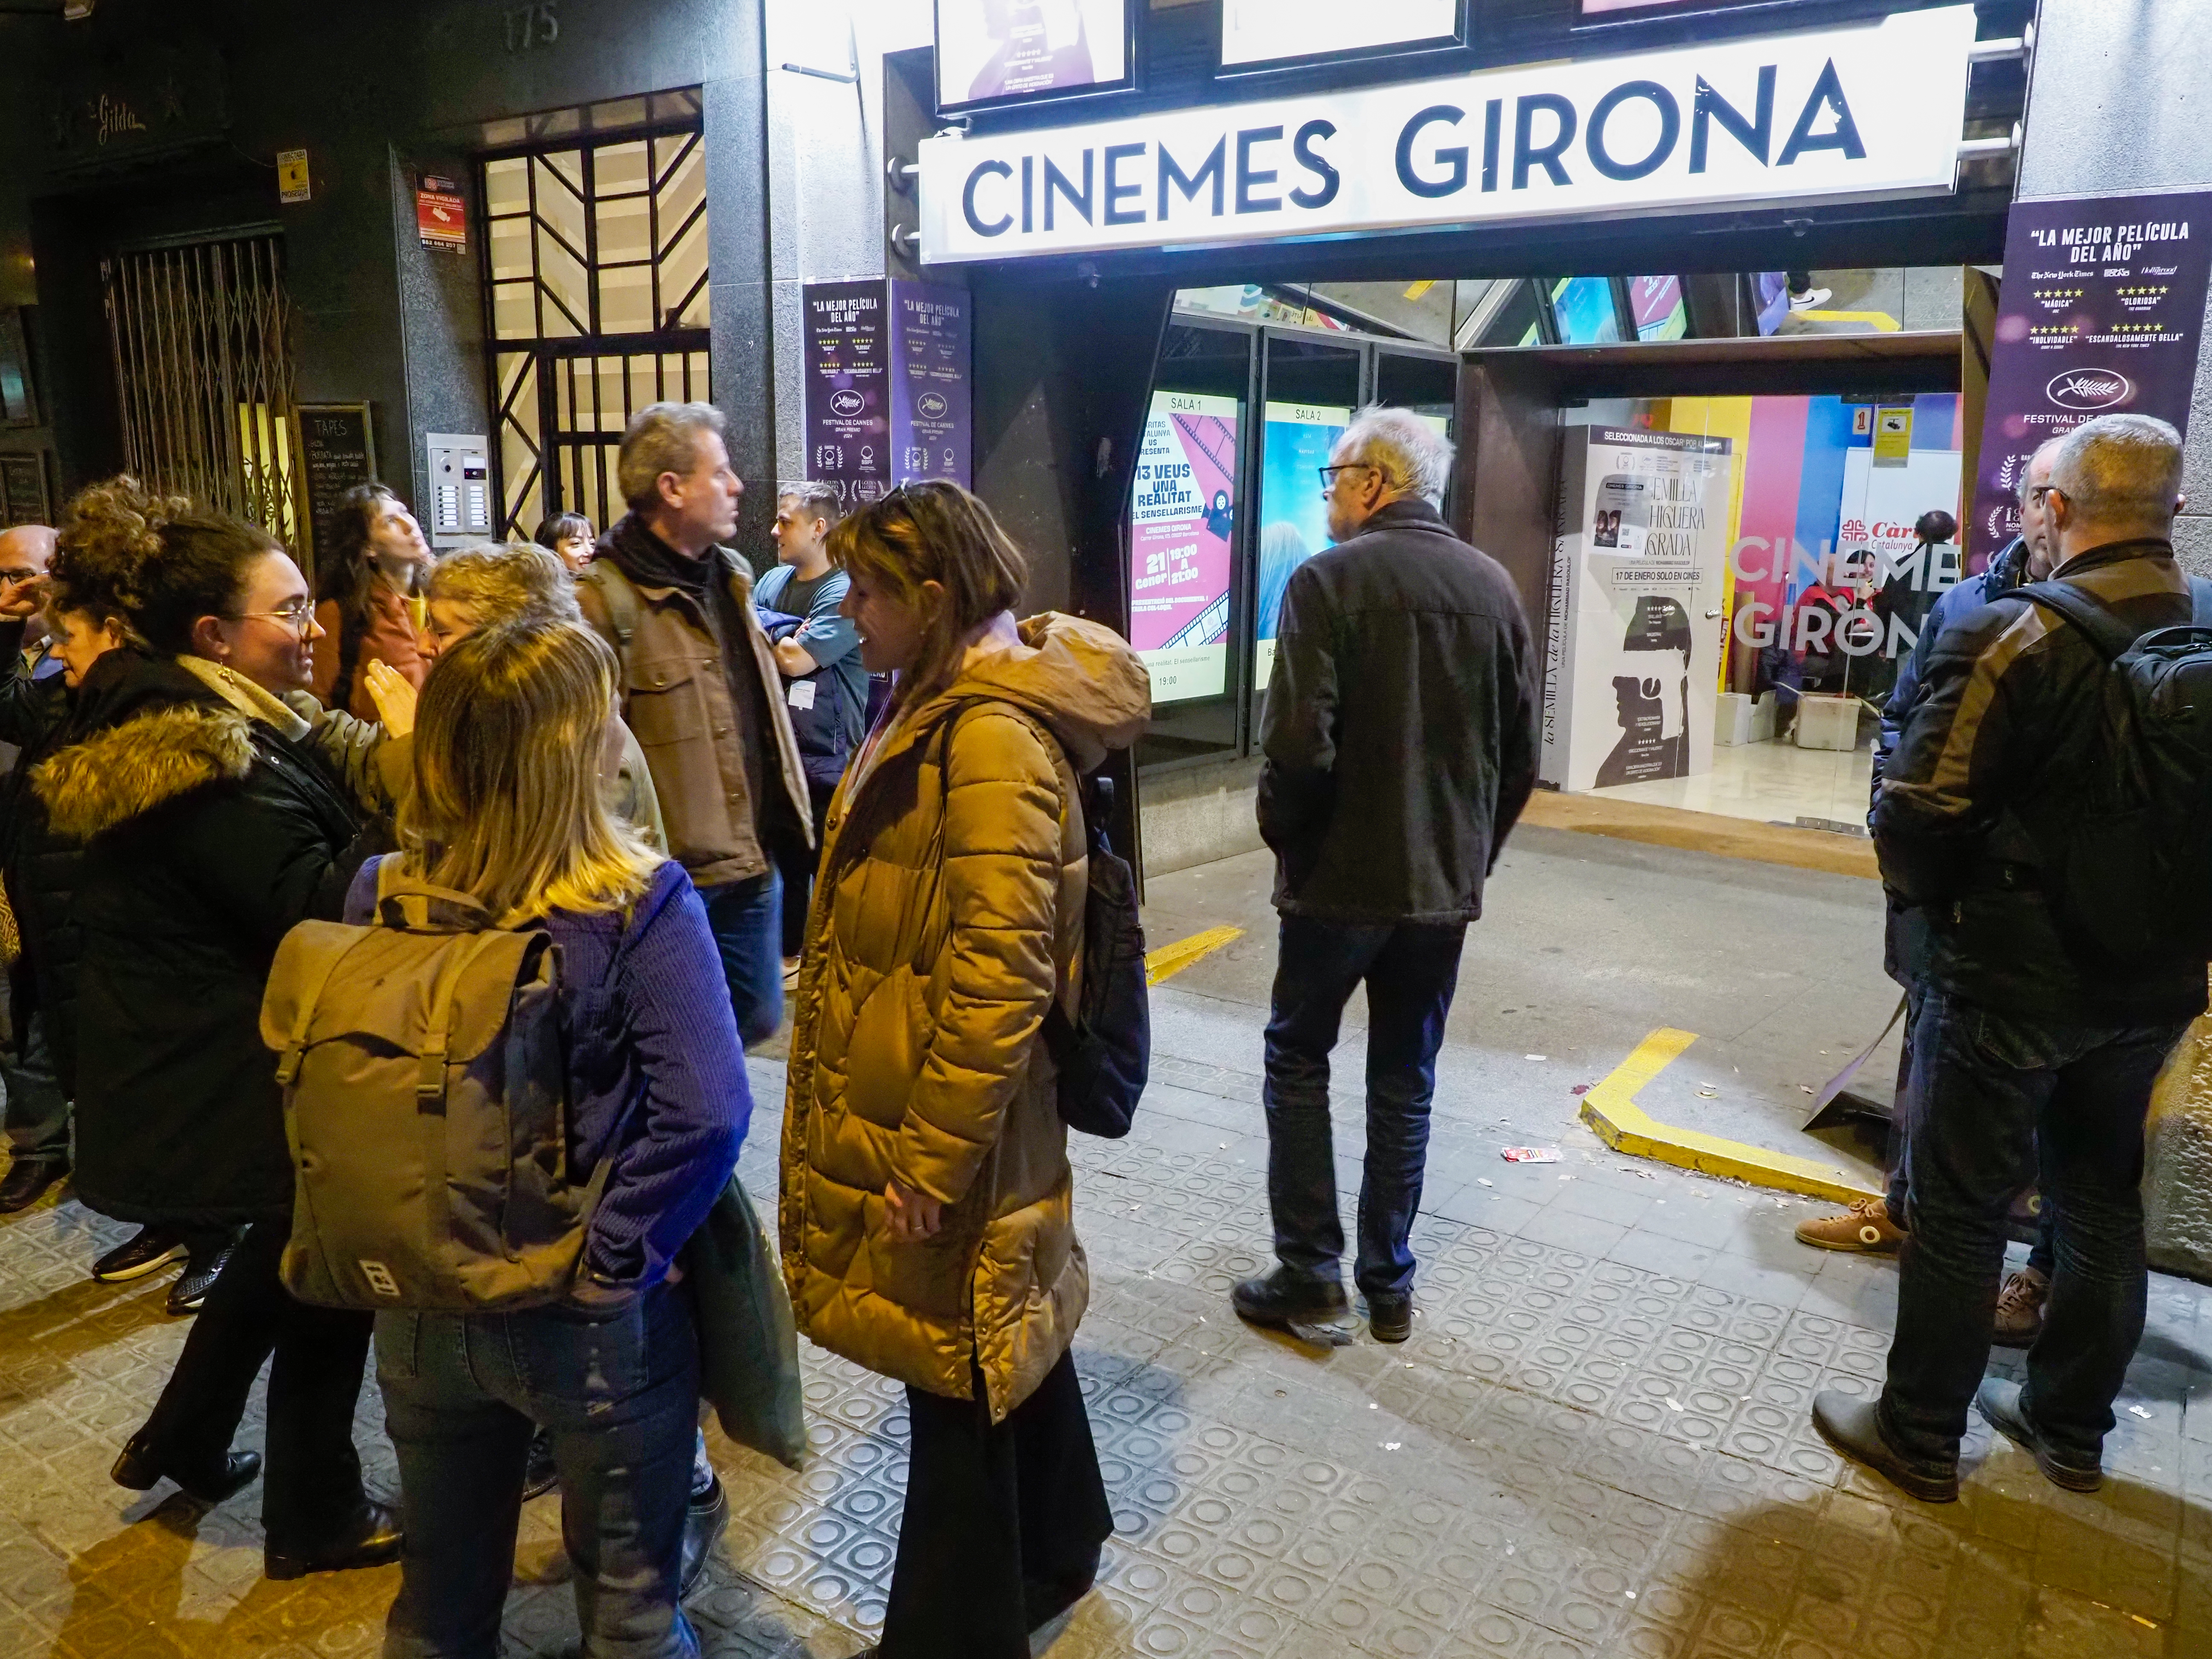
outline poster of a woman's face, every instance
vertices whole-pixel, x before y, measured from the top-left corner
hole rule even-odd
[[[1127,9],[1136,0],[935,0],[939,108],[944,110],[1024,95],[1072,92],[1124,84],[1128,76]]]

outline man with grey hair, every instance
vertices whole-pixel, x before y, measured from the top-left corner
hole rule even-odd
[[[653,403],[632,417],[619,451],[617,478],[629,511],[601,538],[593,561],[578,575],[576,596],[586,623],[613,644],[622,661],[622,714],[645,752],[672,855],[685,866],[705,902],[744,1041],[755,1044],[773,1035],[782,1019],[780,851],[791,841],[811,844],[811,816],[805,778],[781,693],[781,674],[752,606],[750,567],[723,543],[734,533],[743,487],[730,465],[720,412],[706,403]]]
[[[2184,1029],[2207,1007],[2206,956],[2179,927],[2123,957],[2098,944],[2081,923],[2093,884],[2140,855],[2138,825],[2099,811],[2119,755],[2107,711],[2124,684],[2111,664],[2143,635],[2212,615],[2208,597],[2177,565],[2169,538],[2182,462],[2179,435],[2163,421],[2125,414],[2087,422],[2061,441],[2042,491],[2055,578],[1997,597],[1948,628],[1927,653],[1922,691],[1883,775],[1872,823],[1886,885],[1935,923],[1912,1041],[1916,1119],[1907,1146],[1909,1223],[1887,1382],[1876,1403],[1826,1391],[1814,1401],[1814,1424],[1836,1448],[1924,1501],[1954,1500],[1968,1404],[2028,1450],[2054,1484],[2084,1492],[2100,1484],[2102,1439],[2144,1322],[2146,1280],[2141,1194],[2144,1122],[2154,1081]],[[1999,1295],[2009,1202],[2039,1176],[2057,1234],[2047,1304],[2021,1386],[1984,1377]]]
[[[1358,413],[1320,471],[1333,546],[1299,565],[1285,585],[1262,725],[1258,824],[1276,857],[1280,945],[1265,1053],[1270,1196],[1278,1268],[1235,1287],[1232,1304],[1244,1319],[1272,1326],[1330,1322],[1346,1310],[1329,1107],[1329,1061],[1346,1001],[1363,981],[1368,988],[1367,1137],[1355,1273],[1376,1340],[1397,1343],[1409,1335],[1414,1261],[1407,1239],[1422,1188],[1435,1068],[1468,923],[1480,916],[1483,884],[1534,785],[1538,661],[1514,583],[1498,564],[1453,535],[1438,512],[1452,460],[1449,441],[1407,410],[1370,408]]]

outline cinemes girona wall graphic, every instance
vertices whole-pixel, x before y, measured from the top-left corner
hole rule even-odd
[[[1115,121],[986,135],[940,134],[920,145],[921,255],[925,262],[997,259],[1187,243],[1220,243],[1535,218],[1949,191],[1954,185],[1975,15],[1969,5],[1901,12],[1874,22],[1352,89],[1156,112]]]

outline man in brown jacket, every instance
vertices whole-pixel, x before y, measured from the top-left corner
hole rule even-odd
[[[593,561],[578,579],[578,599],[586,621],[615,647],[622,662],[622,714],[642,747],[663,812],[670,854],[684,865],[704,899],[744,1041],[750,1046],[773,1035],[781,1022],[781,886],[775,852],[788,841],[811,843],[807,785],[781,695],[781,677],[750,602],[751,580],[746,562],[721,543],[734,533],[742,486],[729,464],[721,413],[708,403],[654,403],[632,417],[618,454],[617,482],[630,510],[600,538]]]

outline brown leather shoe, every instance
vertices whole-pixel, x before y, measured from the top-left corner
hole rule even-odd
[[[2040,1332],[2050,1290],[2050,1279],[2033,1267],[2025,1267],[2008,1277],[2002,1288],[1996,1307],[1992,1341],[2000,1346],[2014,1348],[2031,1347]]]
[[[1842,1251],[1882,1255],[1895,1254],[1907,1237],[1907,1231],[1893,1223],[1887,1213],[1885,1198],[1877,1196],[1854,1201],[1844,1213],[1802,1222],[1795,1231],[1798,1241],[1820,1248]]]

